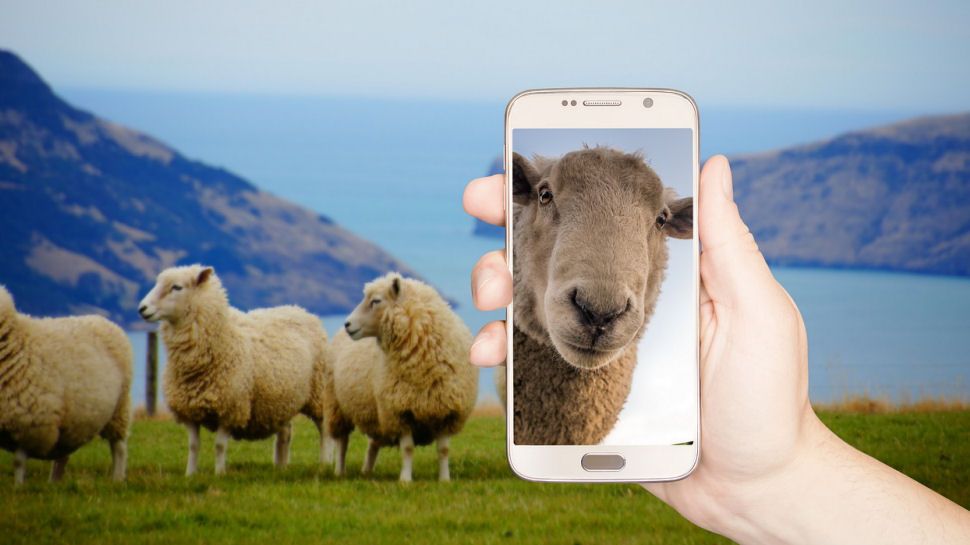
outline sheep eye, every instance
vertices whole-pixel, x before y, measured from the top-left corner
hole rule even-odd
[[[379,299],[373,299],[370,304],[371,307],[373,307],[379,304],[382,301]]]
[[[667,222],[667,213],[668,212],[664,211],[656,218],[656,224],[658,229],[663,229],[663,228]]]
[[[174,285],[171,288],[172,291],[180,291],[184,288],[180,285],[176,285],[178,284]]]
[[[553,197],[553,194],[551,190],[547,188],[541,188],[538,193],[539,203],[545,205],[552,201]]]

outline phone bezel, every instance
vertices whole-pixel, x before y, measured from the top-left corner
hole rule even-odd
[[[677,90],[657,88],[564,88],[530,90],[518,94],[510,100],[506,109],[504,163],[506,172],[511,172],[512,148],[512,130],[518,128],[693,128],[693,196],[697,198],[699,177],[699,113],[695,102],[690,96]],[[507,350],[507,450],[510,467],[521,478],[534,481],[559,482],[649,482],[678,480],[687,476],[696,468],[700,454],[700,411],[699,344],[695,349],[695,381],[697,405],[696,433],[693,445],[608,446],[598,445],[516,445],[513,441],[513,410],[514,403],[513,372],[513,303],[506,308],[508,345]],[[626,460],[625,467],[616,471],[586,471],[581,466],[582,456],[590,454],[618,454]],[[506,258],[511,273],[513,269],[512,240],[512,203],[510,186],[506,183],[505,194],[506,236]],[[693,264],[694,308],[699,305],[699,242],[696,229],[698,207],[694,206]],[[583,100],[607,100],[620,99],[620,106],[583,106]],[[695,313],[695,338],[699,339],[699,316]],[[653,105],[649,108],[643,106],[644,98],[653,98]],[[577,106],[562,106],[562,100],[577,101]]]

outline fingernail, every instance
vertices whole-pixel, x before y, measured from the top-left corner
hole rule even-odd
[[[476,295],[480,294],[482,289],[490,282],[495,279],[496,275],[495,271],[486,267],[484,270],[482,270],[479,276],[479,280],[475,291]]]
[[[733,185],[728,164],[726,159],[724,159],[719,175],[721,179],[722,190],[726,198],[733,201]]]
[[[471,346],[470,350],[470,354],[474,354],[477,346],[482,343],[487,342],[493,340],[494,334],[488,331],[480,332]]]

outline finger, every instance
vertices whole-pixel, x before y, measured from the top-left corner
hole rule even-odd
[[[472,274],[472,294],[474,303],[479,310],[487,311],[502,308],[512,302],[512,278],[505,258],[504,251],[492,251],[482,256],[473,269]]]
[[[503,364],[506,360],[507,342],[506,326],[504,321],[493,321],[482,328],[476,337],[470,349],[470,360],[473,365],[484,367],[490,367]]]
[[[505,177],[503,173],[476,179],[468,183],[463,194],[463,206],[467,213],[488,223],[500,226],[505,226],[505,196],[504,191]]]
[[[711,298],[703,282],[700,283],[699,300],[699,306],[702,307],[706,304],[711,303]]]
[[[708,160],[701,174],[699,192],[699,233],[702,250],[700,268],[703,281],[707,292],[714,301],[733,306],[737,304],[758,303],[766,293],[775,291],[776,283],[751,233],[742,220],[733,198],[733,183],[729,163],[725,157],[718,155]]]

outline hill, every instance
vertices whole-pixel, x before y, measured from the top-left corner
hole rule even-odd
[[[134,307],[162,268],[197,261],[215,266],[229,291],[233,303],[241,309],[295,302],[318,314],[345,313],[357,303],[363,283],[389,270],[412,272],[385,251],[335,224],[327,217],[264,192],[232,172],[189,159],[158,140],[75,108],[57,96],[39,75],[13,53],[0,50],[0,281],[12,291],[22,311],[43,316],[97,312],[131,328],[141,326]]]
[[[845,134],[830,140],[783,150],[734,158],[732,162],[738,204],[765,255],[775,264],[848,268],[885,269],[954,275],[970,275],[970,113],[920,118],[896,124]]]

